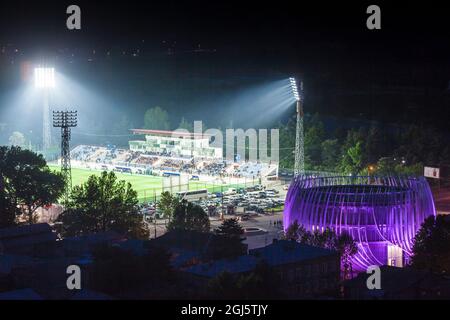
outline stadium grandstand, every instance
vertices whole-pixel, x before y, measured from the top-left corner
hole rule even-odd
[[[74,186],[85,182],[91,175],[99,175],[101,171],[116,171],[119,179],[129,182],[137,192],[139,201],[143,203],[151,201],[157,201],[162,191],[168,191],[172,193],[186,192],[205,191],[212,193],[221,193],[229,189],[250,187],[263,184],[271,180],[278,180],[278,164],[258,162],[225,160],[222,156],[222,148],[209,147],[209,138],[197,137],[191,134],[171,136],[172,132],[168,131],[135,129],[133,133],[146,136],[143,140],[133,140],[129,142],[129,148],[118,148],[113,145],[100,146],[90,145],[79,145],[71,150],[72,182]],[[58,170],[60,166],[58,162],[48,163],[52,169]]]
[[[71,151],[72,165],[76,167],[103,170],[113,170],[128,173],[163,175],[168,172],[181,173],[203,177],[221,177],[248,178],[252,179],[259,178],[276,177],[278,173],[278,164],[251,162],[236,162],[222,159],[223,149],[216,147],[210,147],[210,137],[198,136],[193,133],[183,133],[171,131],[136,129],[132,129],[133,134],[145,136],[145,140],[133,140],[129,142],[130,149],[122,149],[111,146],[101,146],[79,145]]]
[[[131,129],[132,133],[136,135],[145,135],[145,140],[135,140],[129,142],[130,150],[134,151],[155,153],[160,154],[178,157],[190,157],[212,159],[221,159],[223,155],[223,150],[219,147],[210,147],[210,140],[211,136],[203,134],[199,134],[186,132],[172,131],[137,129]]]
[[[221,159],[214,159],[190,157],[178,158],[167,154],[167,152],[142,152],[101,146],[79,145],[71,151],[72,164],[74,167],[87,168],[101,170],[113,170],[134,173],[150,173],[163,175],[163,173],[169,171],[201,176],[220,177],[251,178],[260,178],[276,176],[278,172],[278,165],[263,163],[246,162],[238,163]]]

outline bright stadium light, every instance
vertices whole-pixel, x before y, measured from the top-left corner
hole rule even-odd
[[[304,172],[304,139],[303,118],[304,116],[302,103],[296,81],[294,77],[290,77],[289,79],[292,92],[294,97],[296,101],[297,120],[296,121],[296,140],[295,151],[294,170],[294,174],[298,175]],[[303,84],[304,83],[300,82],[300,90],[303,91]]]
[[[300,100],[300,96],[299,95],[297,86],[295,78],[291,77],[292,78],[289,78],[291,86],[292,91],[295,99],[297,100],[295,101],[299,101]]]
[[[35,87],[38,88],[54,88],[55,86],[55,75],[54,68],[47,68],[37,67],[39,68],[35,68],[35,73],[34,71],[35,77]]]

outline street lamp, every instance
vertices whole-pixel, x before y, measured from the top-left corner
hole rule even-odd
[[[42,90],[44,99],[43,104],[43,151],[45,151],[50,147],[51,143],[51,129],[50,125],[49,104],[49,90],[55,87],[55,73],[54,68],[48,68],[38,67],[34,69],[35,81],[35,88]]]

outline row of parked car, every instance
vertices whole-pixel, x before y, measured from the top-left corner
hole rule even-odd
[[[231,214],[257,213],[263,213],[268,212],[272,209],[280,206],[284,204],[284,199],[280,198],[279,191],[274,189],[265,189],[262,185],[249,188],[236,190],[230,190],[220,195],[212,194],[205,200],[199,201],[199,204],[203,207],[206,212],[211,212],[211,207],[215,207],[219,212],[222,205],[223,205],[224,212]]]
[[[251,214],[257,213],[260,214],[271,212],[272,209],[282,206],[284,203],[284,198],[280,196],[280,192],[275,189],[268,189],[261,185],[251,186],[253,187],[241,188],[230,188],[224,192],[208,193],[206,199],[202,199],[194,202],[201,206],[211,217],[222,212],[229,214]],[[143,215],[152,219],[159,219],[163,218],[162,213],[159,212],[156,203],[150,202],[151,203],[140,204],[140,210]]]

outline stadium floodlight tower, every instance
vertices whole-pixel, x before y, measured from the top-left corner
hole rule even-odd
[[[53,127],[57,127],[61,128],[61,171],[67,184],[65,198],[67,204],[69,191],[71,190],[72,184],[71,170],[70,155],[70,148],[69,144],[71,137],[71,128],[77,126],[77,111],[53,111]]]
[[[291,77],[290,79],[290,83],[293,94],[296,101],[296,138],[295,153],[294,174],[297,175],[304,173],[304,137],[303,120],[304,116],[303,107],[303,102],[300,95],[295,78]],[[303,82],[300,82],[300,94],[303,90]]]
[[[43,91],[44,98],[43,109],[43,151],[47,151],[51,144],[51,135],[49,101],[49,90],[55,87],[55,73],[54,68],[38,67],[34,69],[35,81],[35,87]]]

